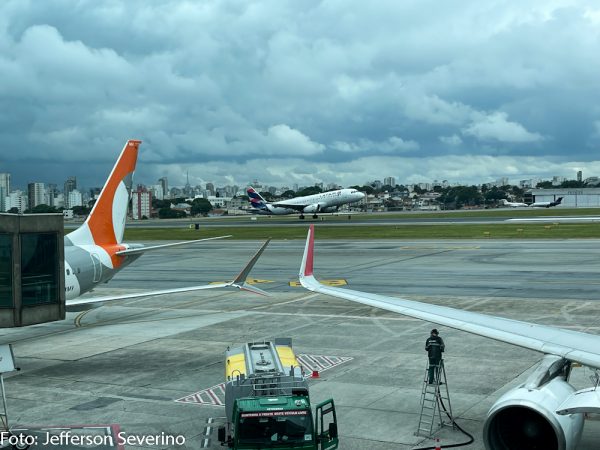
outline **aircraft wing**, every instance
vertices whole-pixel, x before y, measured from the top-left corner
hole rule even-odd
[[[286,208],[293,209],[297,211],[302,212],[308,206],[310,205],[306,204],[291,204],[284,202],[278,202],[276,203],[272,203],[271,206],[276,207]]]
[[[257,294],[269,296],[269,294],[262,290],[246,283],[246,278],[254,266],[269,243],[271,239],[268,239],[246,265],[233,281],[225,283],[202,285],[153,291],[145,291],[128,294],[112,296],[93,297],[89,298],[71,300],[66,302],[66,306],[70,306],[85,305],[120,300],[130,299],[151,296],[156,296],[177,293],[189,292],[201,290],[229,287],[233,287],[238,289],[252,292]]]
[[[595,368],[600,368],[600,336],[548,326],[451,308],[399,298],[322,285],[313,275],[314,239],[314,225],[310,226],[299,276],[302,286],[311,291],[336,297],[409,316],[500,341],[548,354],[555,355]]]
[[[142,254],[146,252],[176,246],[186,245],[195,243],[200,242],[228,238],[232,235],[227,235],[225,236],[213,237],[194,240],[183,241],[174,243],[164,244],[152,246],[134,247],[119,251],[116,252],[116,255],[122,256],[127,255],[138,254]]]

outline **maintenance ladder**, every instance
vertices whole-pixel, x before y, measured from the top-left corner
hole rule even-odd
[[[433,384],[428,384],[429,361],[426,368],[421,397],[421,407],[418,426],[415,435],[419,436],[430,437],[440,428],[444,426],[450,426],[455,429],[454,419],[451,407],[449,392],[443,358],[439,365],[434,367],[434,380]],[[439,425],[434,429],[436,418]],[[443,416],[448,417],[447,421],[443,420]]]

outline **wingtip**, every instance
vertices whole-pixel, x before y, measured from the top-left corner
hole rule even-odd
[[[314,249],[314,224],[311,224],[308,231],[303,260],[301,275],[307,277],[313,275],[313,271]]]

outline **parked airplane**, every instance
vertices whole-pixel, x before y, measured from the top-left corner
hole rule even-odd
[[[560,197],[554,201],[548,202],[536,202],[529,205],[531,207],[543,207],[548,208],[558,206],[562,201],[563,197]]]
[[[537,202],[529,204],[520,202],[510,202],[505,199],[500,200],[503,206],[512,207],[544,207],[548,208],[557,206],[557,205],[561,204],[563,197],[560,197],[554,201],[550,202]]]
[[[359,201],[365,197],[365,194],[355,189],[344,189],[332,191],[306,196],[298,197],[273,203],[269,203],[252,187],[248,187],[247,192],[251,206],[253,207],[255,213],[267,215],[280,215],[300,213],[299,219],[304,219],[304,213],[313,213],[313,218],[318,218],[317,213],[323,213],[336,212],[339,208],[342,205]]]
[[[502,199],[500,200],[503,206],[512,207],[514,208],[519,207],[528,207],[529,205],[525,203],[519,202],[509,202],[509,201],[505,199]]]
[[[138,293],[119,296],[102,297],[73,301],[77,297],[91,290],[100,283],[108,282],[119,271],[137,259],[145,252],[203,241],[225,238],[230,236],[194,240],[146,247],[141,244],[129,244],[123,242],[124,230],[132,183],[132,177],[135,169],[140,141],[129,140],[122,151],[91,212],[82,226],[65,236],[64,240],[65,250],[65,285],[67,305],[77,305],[153,295],[159,295],[231,286],[263,294],[263,291],[245,284],[245,278],[268,243],[266,242],[233,282],[227,283]]]
[[[424,320],[540,352],[546,355],[536,369],[523,384],[502,395],[490,409],[482,432],[486,450],[511,450],[534,449],[571,450],[576,448],[582,433],[585,413],[596,413],[600,411],[600,396],[596,386],[578,391],[568,383],[572,363],[578,363],[600,370],[600,336],[548,326],[398,298],[323,285],[313,276],[314,240],[314,226],[310,225],[299,275],[302,286],[311,291],[340,298]]]

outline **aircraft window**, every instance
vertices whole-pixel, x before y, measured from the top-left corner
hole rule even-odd
[[[12,272],[13,274],[12,265],[12,236],[8,234],[0,234],[0,307],[12,307],[13,305]]]
[[[66,274],[69,275],[70,275],[70,270],[68,269],[66,269]]]
[[[22,301],[23,305],[32,305],[58,302],[60,297],[58,290],[59,283],[58,270],[59,266],[58,261],[58,243],[57,234],[53,233],[23,233],[21,236],[21,263],[22,271],[21,281]]]

